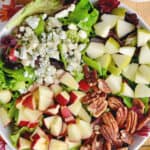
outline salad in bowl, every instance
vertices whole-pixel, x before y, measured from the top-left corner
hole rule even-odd
[[[22,9],[6,26],[4,33],[0,40],[0,107],[0,120],[2,124],[10,130],[9,137],[12,144],[17,150],[124,150],[133,149],[132,146],[138,137],[145,137],[149,135],[150,109],[150,58],[150,31],[141,24],[136,14],[130,12],[125,8],[120,6],[118,0],[100,0],[94,4],[87,0],[74,1],[46,0],[35,0]],[[5,32],[10,29],[12,29],[10,33]]]

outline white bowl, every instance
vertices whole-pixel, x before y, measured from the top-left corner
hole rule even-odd
[[[0,134],[6,142],[7,143],[9,148],[6,148],[12,150],[16,150],[11,143],[9,138],[10,132],[9,128],[7,127],[8,128],[4,128],[4,127],[0,122]],[[150,133],[148,137],[144,137],[135,135],[135,139],[133,144],[129,147],[129,150],[138,150],[150,136]],[[17,19],[17,17],[22,10],[18,12],[8,23],[4,25],[5,24],[0,24],[0,28],[2,28],[2,30],[0,32],[0,38],[5,35],[11,32],[12,28],[9,28],[8,26],[9,22],[14,21],[12,20]],[[150,26],[146,23],[144,21],[139,15],[137,15],[140,21],[140,25],[144,27],[149,30],[150,30]],[[136,12],[124,4],[122,2],[120,6],[127,9],[129,11],[127,12],[135,13],[136,13]],[[90,1],[94,2],[97,0],[92,0]],[[3,28],[1,27],[4,26]]]

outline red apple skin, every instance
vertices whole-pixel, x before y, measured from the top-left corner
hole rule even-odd
[[[74,123],[76,122],[75,119],[70,111],[67,106],[63,106],[65,107],[61,107],[61,114],[64,120],[67,124]]]
[[[24,99],[22,103],[23,106],[28,108],[34,110],[35,108],[33,101],[33,97],[34,96],[30,95]]]
[[[59,137],[65,137],[67,134],[67,124],[65,123],[63,123],[62,130]]]
[[[90,90],[90,86],[89,85],[85,80],[81,80],[79,83],[79,88],[81,91],[88,92]]]
[[[34,122],[36,123],[30,123],[28,126],[28,128],[36,128],[34,127],[38,126],[38,122]]]
[[[26,127],[24,126],[28,127],[29,123],[29,121],[20,121],[18,126],[22,127]]]
[[[44,113],[44,114],[51,115],[57,115],[59,113],[60,105],[52,105],[54,106],[50,106]],[[55,110],[55,114],[54,112]]]
[[[36,134],[31,137],[31,138],[33,141],[37,141],[40,137],[40,135],[36,133]]]
[[[59,104],[63,106],[67,105],[69,101],[65,98],[62,96],[64,95],[58,94],[55,99],[56,99],[56,100]]]
[[[70,95],[70,100],[69,104],[73,104],[77,99],[77,97],[74,92],[71,92]]]

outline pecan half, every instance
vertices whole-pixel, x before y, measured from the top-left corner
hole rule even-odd
[[[108,94],[111,93],[111,89],[110,89],[105,80],[102,79],[98,79],[98,88],[103,92]]]
[[[120,132],[121,136],[121,140],[125,143],[130,145],[131,144],[133,143],[133,135],[132,135],[125,130],[121,130]]]
[[[132,111],[129,111],[126,123],[126,131],[132,134],[135,132],[138,120],[138,116],[136,112],[131,110]]]
[[[109,107],[113,110],[117,110],[121,107],[123,107],[123,104],[118,98],[114,97],[109,97],[108,99],[108,103]]]
[[[139,112],[142,114],[144,114],[145,106],[141,99],[134,99],[133,101],[133,105],[137,107]]]
[[[128,109],[125,107],[120,107],[116,113],[116,120],[118,124],[119,128],[125,127],[124,126],[125,122],[127,119],[128,113]]]
[[[116,148],[114,149],[119,148],[123,146],[123,141],[121,139],[117,139],[113,141],[113,147]]]
[[[100,98],[98,98],[89,105],[88,106],[87,108],[89,112],[91,112],[93,116],[97,118],[101,116],[107,109],[108,103],[107,101]]]
[[[108,141],[106,141],[104,145],[104,150],[111,150],[112,148],[112,146],[110,142]]]
[[[118,125],[114,117],[110,112],[107,112],[102,115],[102,119],[103,123],[107,125],[113,129],[116,134],[117,134],[119,130]]]
[[[102,140],[99,139],[98,136],[95,136],[94,140],[92,141],[91,150],[103,150],[103,144]]]
[[[140,121],[137,127],[137,131],[139,131],[150,122],[150,117],[146,117]]]

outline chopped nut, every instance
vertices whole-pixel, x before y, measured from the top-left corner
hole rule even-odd
[[[133,142],[133,136],[125,130],[121,130],[120,132],[121,134],[121,139],[124,143],[128,144],[132,144]]]
[[[144,126],[150,122],[150,117],[145,117],[144,119],[140,121],[137,127],[137,131],[140,131]]]
[[[122,103],[118,98],[114,97],[109,97],[108,102],[109,107],[113,110],[117,110],[121,107],[123,107],[123,104]]]
[[[143,102],[141,101],[143,100],[138,99],[134,99],[133,101],[133,105],[136,106],[141,114],[144,114],[145,106]]]
[[[92,142],[92,146],[91,150],[103,150],[103,143],[99,138],[98,140],[98,136],[95,136],[94,140]]]
[[[128,147],[124,147],[116,149],[117,150],[128,150]]]
[[[126,107],[120,107],[117,112],[116,115],[116,120],[120,129],[121,128],[124,126],[126,119],[127,121],[128,111]]]
[[[138,117],[137,113],[131,110],[132,111],[129,111],[126,123],[126,131],[132,134],[135,133],[136,128],[138,119]]]
[[[123,145],[123,141],[121,139],[117,139],[113,141],[113,147],[118,148],[122,147]]]
[[[104,150],[111,150],[112,148],[112,146],[110,142],[108,141],[106,141],[104,145]]]
[[[108,94],[111,93],[111,90],[105,81],[106,80],[98,79],[98,88],[103,92]]]

